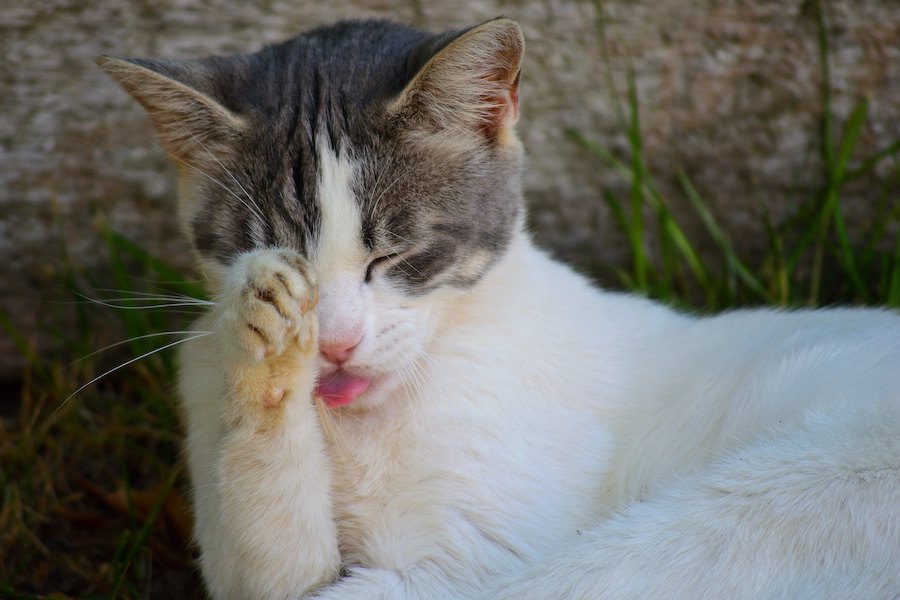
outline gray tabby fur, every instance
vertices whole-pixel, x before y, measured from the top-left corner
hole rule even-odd
[[[100,58],[100,65],[141,101],[155,120],[166,149],[186,167],[201,172],[188,220],[188,233],[200,257],[227,265],[239,254],[261,247],[287,247],[303,253],[314,247],[319,228],[321,198],[317,198],[317,146],[323,143],[361,165],[353,186],[362,216],[362,242],[375,256],[402,260],[385,260],[386,276],[415,295],[441,284],[472,286],[505,248],[522,213],[520,177],[522,154],[518,143],[503,143],[465,122],[442,147],[434,144],[434,137],[415,134],[447,123],[435,123],[433,106],[452,99],[454,83],[441,75],[419,81],[418,94],[398,109],[398,97],[435,54],[469,30],[432,34],[387,21],[348,21],[310,31],[252,54],[185,60]],[[146,73],[136,72],[135,66],[157,73],[164,105],[153,105]],[[166,118],[182,129],[166,130]],[[250,195],[254,206],[240,199]]]

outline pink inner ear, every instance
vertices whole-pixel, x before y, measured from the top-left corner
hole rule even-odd
[[[509,92],[510,96],[511,112],[509,119],[511,119],[510,125],[514,125],[518,121],[519,115],[519,100],[518,93],[521,70],[519,70],[516,75]]]
[[[482,101],[491,106],[489,120],[482,125],[482,130],[485,136],[494,141],[502,128],[514,126],[519,117],[519,106],[518,89],[521,71],[517,71],[514,78],[509,79],[510,73],[501,73],[497,79],[500,87],[496,94],[482,96]]]

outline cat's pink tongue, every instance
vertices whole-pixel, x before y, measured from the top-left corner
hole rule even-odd
[[[338,370],[319,379],[314,393],[320,397],[330,409],[347,405],[352,402],[368,388],[371,382],[367,378],[351,375],[341,370]]]

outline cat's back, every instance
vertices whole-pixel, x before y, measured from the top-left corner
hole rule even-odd
[[[789,403],[789,397],[816,396],[820,402],[838,401],[849,396],[853,398],[892,396],[900,399],[900,314],[887,310],[832,308],[833,309],[788,311],[762,310],[738,311],[695,321],[688,331],[686,341],[697,354],[689,359],[706,364],[711,372],[732,373],[739,379],[754,380],[761,396],[778,389],[784,403]]]
[[[614,497],[640,497],[675,473],[684,472],[741,447],[762,440],[812,435],[816,422],[845,423],[848,436],[869,424],[887,425],[900,432],[900,315],[886,310],[852,309],[832,309],[809,311],[744,310],[685,321],[674,336],[657,336],[631,364],[635,366],[625,386],[624,414],[617,426],[617,470],[609,494]]]

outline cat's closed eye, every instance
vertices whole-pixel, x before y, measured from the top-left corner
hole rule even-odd
[[[374,272],[378,267],[386,265],[390,261],[398,257],[401,254],[397,252],[393,252],[388,254],[382,255],[375,258],[370,261],[367,266],[364,278],[365,283],[370,283],[372,279]]]

